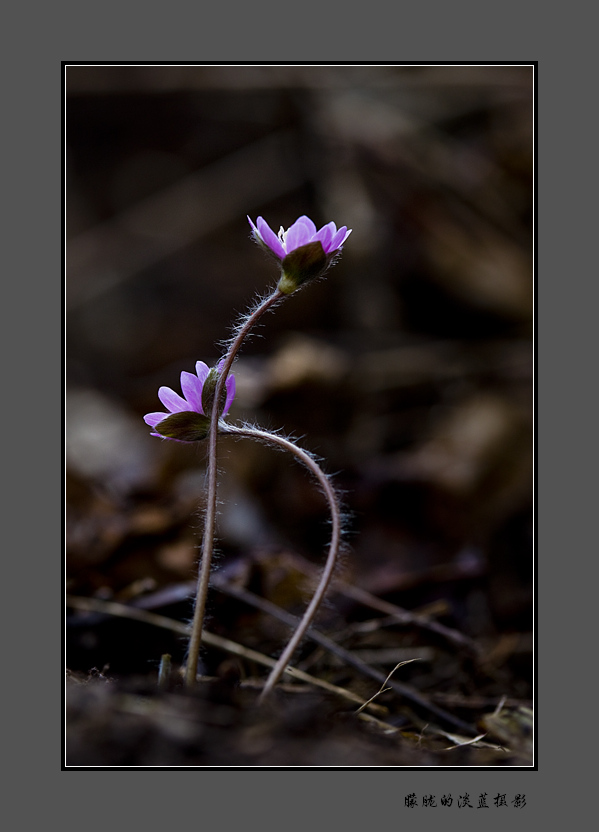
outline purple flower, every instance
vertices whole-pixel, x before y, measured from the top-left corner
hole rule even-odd
[[[248,217],[254,239],[263,249],[277,260],[281,267],[281,276],[277,288],[283,294],[290,294],[306,283],[323,275],[339,254],[345,241],[351,232],[345,226],[337,230],[335,223],[331,222],[317,231],[315,224],[306,216],[301,216],[286,232],[282,226],[277,237],[262,217],[258,217],[256,224]]]
[[[264,246],[278,259],[282,262],[286,256],[296,249],[313,242],[320,242],[325,255],[332,255],[339,251],[351,232],[345,225],[337,230],[335,222],[330,222],[317,231],[315,224],[306,215],[299,217],[286,231],[281,227],[277,236],[261,216],[257,218],[256,224],[248,217],[254,238],[258,243]]]
[[[144,422],[156,429],[150,435],[165,438],[175,439],[181,441],[196,441],[207,436],[210,423],[210,415],[217,378],[224,361],[219,362],[217,368],[210,369],[203,361],[197,361],[196,366],[196,373],[181,372],[181,387],[184,397],[167,387],[160,387],[158,397],[169,412],[155,412],[144,415]],[[235,377],[230,373],[225,383],[225,394],[223,407],[220,415],[224,416],[228,413],[235,395]]]

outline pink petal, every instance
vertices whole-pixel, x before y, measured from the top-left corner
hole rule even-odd
[[[204,414],[201,399],[203,383],[199,381],[198,377],[191,373],[183,371],[181,374],[181,389],[191,409],[197,413]]]
[[[276,256],[283,260],[286,255],[285,250],[278,237],[269,227],[262,217],[257,218],[258,233],[263,242],[271,249]]]
[[[226,390],[226,396],[225,405],[222,414],[224,417],[228,412],[235,396],[236,384],[234,375],[229,375],[227,379],[225,384]]]
[[[143,417],[145,422],[152,427],[154,427],[166,418],[169,414],[162,412],[155,412],[147,414]]]
[[[329,249],[327,253],[335,251],[339,249],[351,231],[347,232],[347,227],[343,226],[344,227],[340,228],[334,236],[329,245]]]
[[[160,387],[158,393],[158,397],[165,407],[172,413],[181,412],[189,410],[189,403],[184,399],[168,387]]]
[[[330,243],[336,233],[336,226],[334,222],[330,222],[330,223],[322,227],[315,236],[314,240],[318,240],[321,242],[324,252],[329,253]]]
[[[288,254],[295,250],[297,248],[309,243],[311,239],[310,227],[303,223],[300,218],[288,229],[285,239],[285,247]]]
[[[201,361],[197,361],[195,367],[197,376],[202,388],[209,373],[210,369],[208,365]]]
[[[303,215],[297,219],[295,224],[300,223],[306,227],[310,238],[308,241],[308,243],[315,234],[317,230],[315,225],[313,221],[305,215]]]

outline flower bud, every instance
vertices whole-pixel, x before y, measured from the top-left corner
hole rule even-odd
[[[218,367],[210,369],[203,361],[197,361],[196,366],[196,373],[181,372],[181,387],[184,397],[167,387],[161,387],[158,392],[159,399],[169,412],[153,412],[144,415],[144,421],[154,429],[150,435],[185,442],[202,441],[208,434],[215,389],[224,361],[219,362]],[[219,416],[224,417],[228,412],[235,394],[235,379],[233,374],[229,374],[224,387]]]
[[[298,289],[301,285],[322,275],[328,267],[330,259],[325,252],[320,241],[314,241],[295,249],[285,256],[281,264],[282,274],[278,284],[278,289],[284,294],[290,294]]]
[[[208,435],[210,426],[210,419],[203,415],[193,411],[184,411],[172,414],[161,421],[155,426],[155,431],[160,435],[166,438],[186,442],[192,442],[204,440]]]
[[[218,367],[212,367],[205,380],[202,391],[202,408],[205,413],[211,415],[216,388],[220,375],[220,370],[223,363],[224,362],[220,361]],[[223,414],[227,403],[228,393],[228,388],[226,387],[222,390],[219,412],[219,416]],[[233,378],[229,375],[229,379]]]

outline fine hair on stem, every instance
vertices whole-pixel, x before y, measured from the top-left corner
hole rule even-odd
[[[264,701],[281,677],[313,620],[320,605],[334,573],[341,540],[341,529],[342,517],[338,499],[330,480],[311,454],[298,446],[292,441],[279,434],[271,433],[250,425],[236,426],[223,421],[220,425],[220,432],[242,438],[254,439],[268,445],[273,445],[291,453],[305,466],[316,479],[327,501],[331,517],[331,538],[324,568],[317,587],[305,613],[287,645],[276,662],[267,680],[259,700]]]

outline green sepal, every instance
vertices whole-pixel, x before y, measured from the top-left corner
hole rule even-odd
[[[160,422],[155,426],[154,430],[161,435],[168,438],[186,442],[191,442],[200,441],[204,439],[208,436],[210,424],[210,419],[203,415],[193,411],[185,411],[173,414]]]
[[[209,373],[203,385],[202,394],[202,407],[205,413],[212,414],[213,405],[216,388],[220,375],[218,368],[211,368]],[[225,385],[221,394],[221,398],[219,411],[221,414],[225,406],[227,393]]]
[[[303,284],[320,276],[326,270],[329,260],[320,241],[314,241],[298,248],[289,253],[282,261],[282,275],[277,288],[284,294],[291,294]]]
[[[211,368],[204,382],[202,389],[202,407],[205,413],[211,413],[217,383],[219,378],[219,374],[217,368]]]

